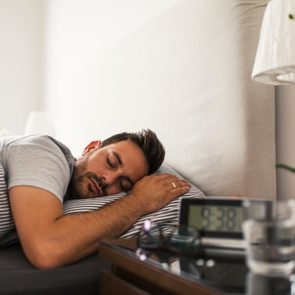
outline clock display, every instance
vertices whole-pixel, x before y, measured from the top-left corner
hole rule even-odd
[[[229,206],[218,204],[220,205],[197,205],[191,204],[188,211],[188,224],[198,229],[198,230],[216,232],[222,232],[241,233],[242,229],[243,215],[243,210],[241,206]]]
[[[206,238],[227,239],[243,239],[242,224],[245,218],[242,199],[238,199],[217,197],[212,197],[205,199],[189,199],[183,198],[181,202],[180,224],[191,226],[197,229],[202,237]]]

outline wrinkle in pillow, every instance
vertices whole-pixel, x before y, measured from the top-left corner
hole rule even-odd
[[[136,237],[142,227],[145,220],[150,220],[155,223],[165,223],[165,226],[172,227],[177,225],[179,220],[180,206],[180,201],[182,197],[189,198],[204,198],[205,196],[203,192],[198,188],[195,185],[191,184],[191,188],[189,192],[185,194],[180,198],[175,199],[164,207],[157,211],[146,215],[141,217],[130,229],[121,236],[121,238],[129,238]],[[127,193],[122,193],[114,195],[103,197],[88,199],[81,199],[69,200],[65,201],[64,206],[64,213],[67,214],[82,212],[86,212],[102,208],[104,206],[120,198],[124,197]],[[156,173],[167,173],[174,174],[182,178],[182,176],[166,164],[162,165]]]

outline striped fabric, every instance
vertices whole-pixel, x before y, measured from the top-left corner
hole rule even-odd
[[[169,230],[169,227],[175,227],[178,223],[180,211],[180,202],[181,198],[177,198],[163,208],[156,212],[146,215],[141,218],[125,233],[120,238],[129,238],[137,236],[142,227],[145,220],[151,220],[155,224],[165,223],[165,227]],[[65,214],[80,212],[85,212],[101,208],[109,203],[114,201],[122,197],[124,197],[124,193],[116,195],[91,199],[81,199],[69,200],[65,202],[64,206],[64,210]],[[204,194],[196,187],[192,186],[190,191],[182,197],[191,198],[203,198]]]
[[[7,189],[5,179],[5,174],[4,169],[1,164],[0,167],[0,239],[11,230],[14,228],[14,224],[9,204],[7,194]]]

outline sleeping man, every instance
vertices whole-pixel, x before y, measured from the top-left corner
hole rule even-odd
[[[51,137],[38,135],[19,137],[0,137],[0,246],[8,245],[19,239],[25,254],[29,261],[38,268],[53,268],[74,262],[96,251],[101,240],[107,238],[116,238],[123,233],[142,216],[158,210],[182,194],[188,192],[190,185],[184,180],[180,179],[174,175],[166,174],[150,175],[158,169],[163,162],[165,153],[164,148],[153,131],[149,130],[144,130],[137,133],[120,133],[102,141],[91,142],[85,149],[81,158],[76,160],[66,146]],[[128,192],[126,196],[107,205],[101,209],[83,213],[77,213],[64,215],[63,206],[63,200],[71,198],[91,198],[115,194],[122,191]]]

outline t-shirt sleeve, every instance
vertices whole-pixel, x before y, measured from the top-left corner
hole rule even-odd
[[[66,193],[67,188],[70,178],[70,170],[69,165],[61,149],[53,142],[47,139],[46,144],[34,143],[28,143],[20,145],[15,145],[10,147],[8,158],[8,189],[9,189],[15,186],[25,185],[32,186],[44,189],[54,194],[59,200],[63,201],[63,198]]]

